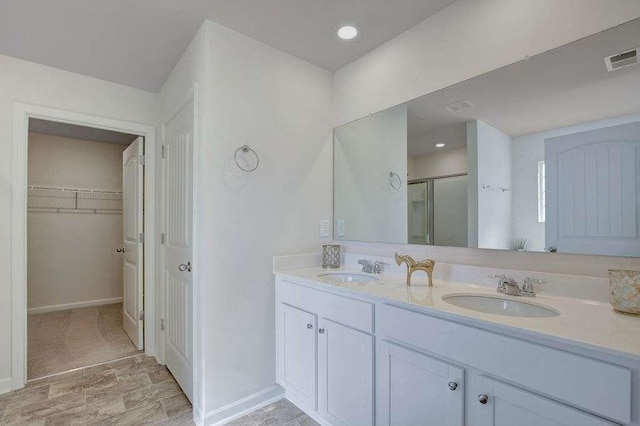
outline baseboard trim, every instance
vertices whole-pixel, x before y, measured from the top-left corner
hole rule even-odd
[[[123,299],[122,297],[116,297],[118,298],[101,299],[82,302],[78,302],[65,304],[55,305],[34,308],[30,308],[27,310],[28,314],[38,314],[57,311],[65,310],[82,308],[87,307],[96,306],[109,304],[122,303]]]
[[[204,422],[204,426],[222,425],[244,416],[256,410],[280,400],[284,398],[284,389],[277,384],[272,386],[210,412],[205,415]]]
[[[8,393],[9,392],[13,390],[13,382],[11,377],[7,378],[0,379],[0,394]]]

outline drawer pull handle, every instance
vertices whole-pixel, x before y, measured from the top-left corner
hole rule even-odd
[[[485,394],[482,394],[478,395],[478,400],[482,405],[487,404],[488,400],[488,396]]]
[[[313,327],[313,325],[309,323],[306,325],[307,330],[308,329],[312,329]]]
[[[451,391],[455,391],[457,389],[458,385],[456,382],[450,382],[449,381],[448,386]]]
[[[317,331],[321,334],[324,334],[325,333],[325,329],[321,328]]]

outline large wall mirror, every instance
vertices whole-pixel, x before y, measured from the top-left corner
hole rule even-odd
[[[334,239],[341,240],[591,254],[640,257],[640,48],[640,20],[636,20],[441,90],[334,129]]]

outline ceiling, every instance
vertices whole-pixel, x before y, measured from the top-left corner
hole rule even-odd
[[[118,132],[76,125],[64,123],[31,118],[29,121],[29,131],[32,132],[83,140],[124,145],[128,145],[135,140],[137,136]]]
[[[640,112],[640,64],[611,72],[606,69],[604,57],[640,46],[640,20],[636,20],[597,34],[466,81],[422,97],[408,103],[409,155],[425,155],[436,150],[435,143],[447,143],[446,148],[464,145],[466,138],[460,139],[460,130],[467,120],[478,119],[512,136],[518,136],[636,112]],[[455,114],[450,112],[444,107],[463,100],[468,100],[475,106]]]
[[[158,92],[202,22],[208,18],[222,25],[331,71],[335,71],[448,6],[456,0],[190,0],[186,2],[178,0],[55,0],[0,0],[0,53],[33,62],[153,92]],[[355,40],[345,41],[336,38],[336,29],[346,23],[359,27],[360,34]]]

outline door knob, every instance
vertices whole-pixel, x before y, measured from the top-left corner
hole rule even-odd
[[[457,383],[452,381],[448,383],[448,386],[451,391],[455,391],[457,389],[458,385]]]
[[[125,247],[121,247],[121,248],[116,249],[116,252],[120,253],[124,253],[125,251]]]
[[[325,329],[321,328],[317,331],[321,334],[324,334],[325,333]]]
[[[487,404],[488,400],[488,396],[485,394],[482,394],[478,395],[478,400],[482,405]]]
[[[180,264],[178,267],[179,271],[184,272],[186,271],[191,272],[192,268],[192,266],[190,262],[185,263],[187,264]]]
[[[307,329],[312,329],[313,327],[314,326],[310,323],[309,323],[306,325]]]

